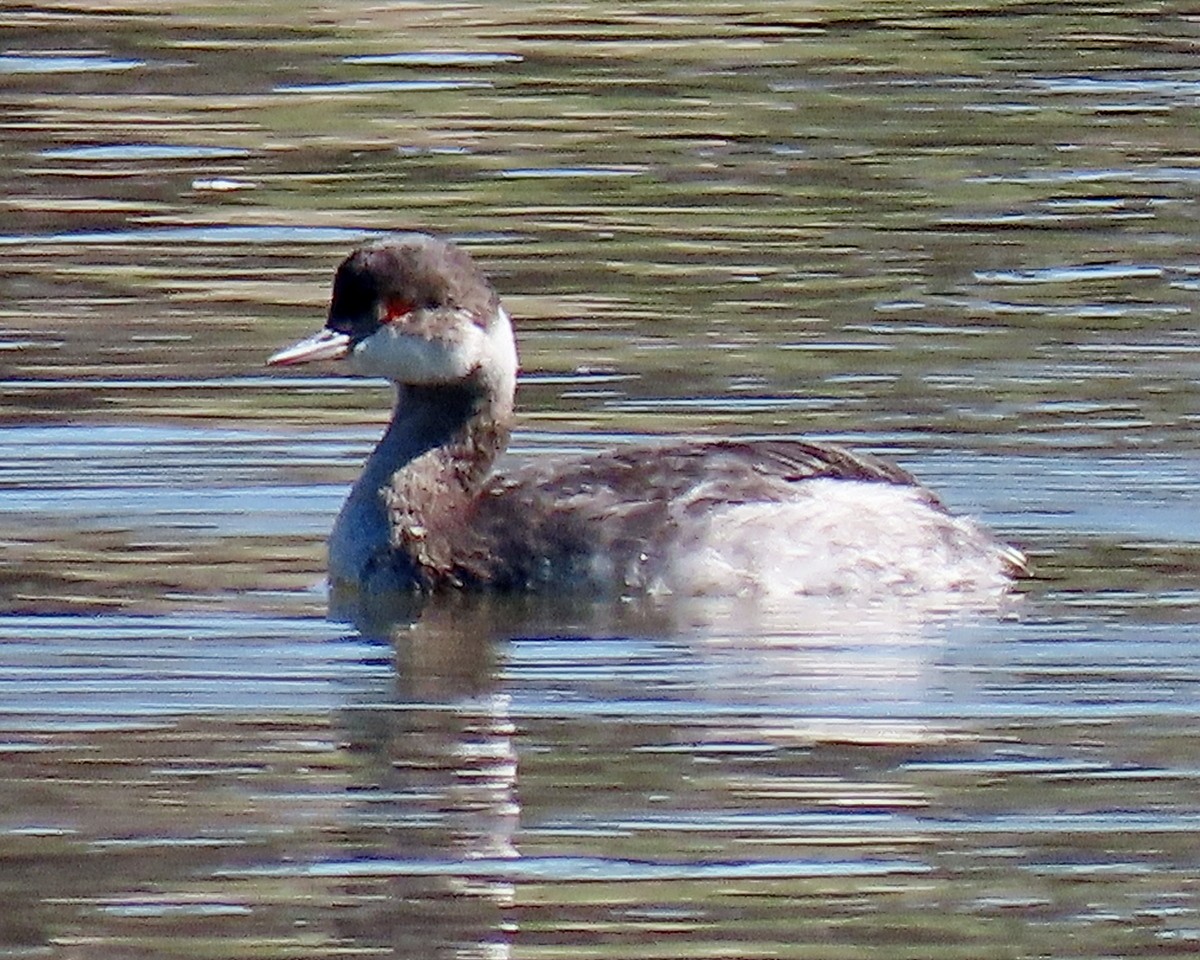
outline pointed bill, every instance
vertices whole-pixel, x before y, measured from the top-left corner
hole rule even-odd
[[[286,366],[322,360],[339,359],[348,354],[351,344],[350,336],[342,333],[324,328],[316,334],[291,346],[278,351],[266,361],[269,366]]]

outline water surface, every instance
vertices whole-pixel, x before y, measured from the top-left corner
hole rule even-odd
[[[0,949],[15,956],[784,957],[997,957],[1191,954],[1197,943],[1200,554],[1200,337],[1195,330],[1197,27],[1187,7],[829,4],[545,5],[156,5],[33,4],[1,11],[0,284],[0,893]],[[888,455],[1028,551],[1039,574],[999,609],[951,611],[807,602],[786,606],[459,599],[432,605],[412,622],[354,627],[326,619],[322,541],[347,487],[386,419],[387,388],[327,370],[267,371],[263,358],[321,323],[333,266],[359,238],[398,229],[431,229],[466,245],[494,278],[518,324],[523,370],[513,460],[587,450],[652,435],[816,436]]]

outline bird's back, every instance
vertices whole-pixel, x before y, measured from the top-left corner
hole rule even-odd
[[[834,445],[802,441],[687,441],[636,447],[535,464],[490,480],[432,562],[435,580],[509,589],[565,588],[603,592],[659,592],[716,594],[849,592],[878,583],[882,589],[960,589],[964,581],[1004,582],[1021,558],[969,519],[952,517],[932,494],[896,465]]]

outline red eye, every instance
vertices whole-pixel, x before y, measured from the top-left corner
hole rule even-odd
[[[384,324],[388,324],[407,315],[413,311],[414,307],[412,302],[401,299],[390,299],[385,302],[383,314],[380,322]]]

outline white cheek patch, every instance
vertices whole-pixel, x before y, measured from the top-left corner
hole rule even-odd
[[[516,378],[519,364],[515,340],[510,319],[506,311],[501,307],[483,338],[483,344],[481,348],[488,358],[488,364],[496,378],[495,386],[502,394],[511,395],[516,386]]]
[[[486,333],[476,324],[470,321],[453,326],[454,339],[432,339],[407,332],[401,324],[383,326],[373,335],[355,345],[350,356],[356,372],[370,376],[382,376],[399,383],[414,385],[435,385],[462,381],[480,366],[485,350]]]

